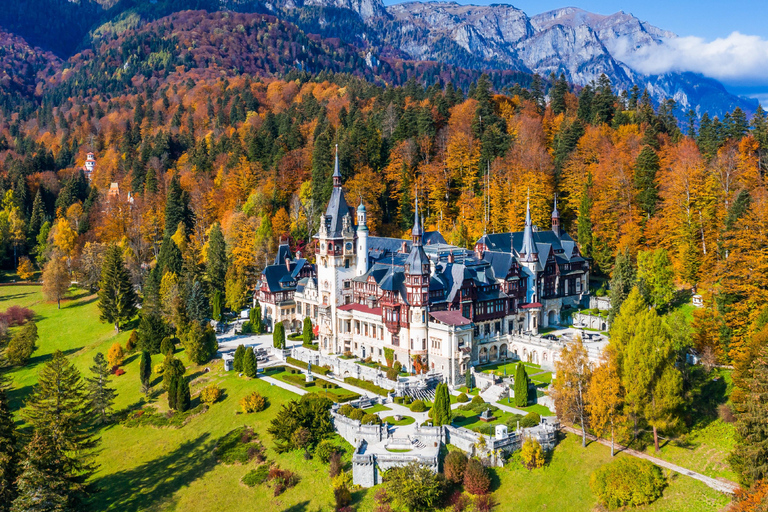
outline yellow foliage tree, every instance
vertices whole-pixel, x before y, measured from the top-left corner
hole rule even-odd
[[[109,365],[113,367],[122,365],[124,361],[125,357],[125,353],[122,347],[119,342],[115,342],[108,351],[107,358]]]
[[[27,256],[20,257],[19,264],[17,270],[19,277],[23,280],[27,280],[31,279],[34,275],[35,271],[31,261]]]

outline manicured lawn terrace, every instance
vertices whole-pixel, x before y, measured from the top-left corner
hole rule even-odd
[[[507,376],[514,376],[516,372],[519,361],[508,361],[510,362],[497,363],[481,366],[479,367],[479,371],[483,373],[489,374],[492,372],[498,376],[503,376],[505,371]],[[538,371],[541,371],[541,367],[537,364],[524,362],[524,366],[526,367],[526,371],[529,375]]]
[[[346,402],[358,399],[361,395],[325,380],[315,377],[312,383],[306,383],[309,385],[302,385],[305,378],[303,372],[291,373],[286,367],[279,371],[272,371],[266,375],[275,378],[293,386],[299,387],[307,391],[321,394],[336,402]],[[323,388],[324,383],[327,387]]]
[[[328,466],[315,459],[305,460],[301,451],[277,455],[267,429],[282,404],[298,396],[259,379],[238,378],[235,372],[224,372],[220,360],[202,366],[189,365],[183,350],[176,354],[187,366],[187,375],[192,377],[193,408],[198,402],[196,395],[206,384],[215,383],[224,390],[224,398],[207,412],[194,417],[183,428],[125,427],[116,423],[100,429],[101,444],[96,456],[99,468],[92,481],[102,490],[92,499],[91,508],[95,510],[136,512],[145,510],[199,512],[214,510],[333,510],[333,496],[328,477]],[[63,350],[85,376],[96,352],[106,352],[115,341],[125,344],[128,332],[115,333],[112,326],[100,322],[95,296],[76,292],[76,299],[63,301],[61,310],[42,300],[39,286],[0,286],[0,311],[15,304],[32,308],[36,312],[40,339],[29,366],[8,372],[12,381],[11,402],[16,412],[35,384],[40,367],[55,349]],[[499,505],[496,510],[531,510],[586,511],[595,509],[595,500],[587,484],[592,471],[610,460],[609,449],[594,442],[583,450],[576,436],[569,436],[555,449],[548,467],[530,472],[513,463],[504,468],[495,468],[494,498]],[[211,453],[217,441],[233,429],[245,425],[252,427],[267,449],[267,459],[300,475],[299,485],[274,498],[271,487],[264,485],[248,488],[239,480],[253,468],[253,464],[228,466],[217,463]],[[728,502],[728,498],[687,477],[672,475],[662,498],[650,506],[632,510],[662,512],[705,512],[721,510]],[[124,365],[125,375],[112,379],[117,390],[116,409],[137,408],[146,404],[138,382],[138,358],[134,354]],[[701,445],[692,450],[667,444],[662,451],[666,458],[680,457],[679,462],[685,464],[684,449],[691,453],[687,461],[706,466],[707,457],[697,455],[713,448],[703,440],[732,433],[732,427],[715,421],[688,441]],[[270,405],[264,412],[245,415],[239,411],[239,399],[255,390],[268,398]],[[359,512],[373,512],[375,491],[362,490],[354,493],[354,505]],[[161,411],[167,410],[164,392],[160,394],[159,377],[153,377],[153,394],[149,404]],[[711,472],[722,471],[723,456],[711,452]],[[349,461],[351,448],[336,436],[336,442],[347,449],[345,460]],[[162,356],[153,356],[153,366],[162,362]],[[717,450],[727,449],[725,441]],[[726,426],[731,433],[719,431]]]
[[[375,404],[374,406],[364,409],[364,412],[369,413],[375,413],[387,411],[391,411],[392,409],[381,404]]]
[[[381,370],[382,372],[386,373],[389,368],[388,366],[375,362],[366,363],[361,361],[357,363],[369,367]],[[407,372],[400,371],[398,375],[404,377],[410,376],[411,375]]]
[[[394,420],[394,416],[382,417],[382,421],[389,423],[390,425],[401,426],[408,425],[414,423],[415,419],[409,416],[402,416],[400,420]]]

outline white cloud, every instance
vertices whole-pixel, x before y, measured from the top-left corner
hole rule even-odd
[[[727,38],[719,38],[709,42],[699,37],[690,36],[666,39],[660,44],[652,46],[631,47],[631,42],[626,40],[616,42],[613,49],[615,57],[641,73],[648,74],[659,74],[675,71],[679,72],[688,71],[700,73],[728,84],[768,84],[768,41],[760,37],[733,32]]]

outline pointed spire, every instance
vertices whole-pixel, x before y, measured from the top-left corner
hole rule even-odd
[[[520,253],[523,257],[523,262],[535,262],[538,258],[538,250],[533,238],[533,234],[530,209],[530,192],[528,192],[528,198],[527,207],[523,240],[523,244]]]
[[[335,159],[335,163],[333,175],[333,187],[341,187],[341,175],[339,165],[338,143],[335,145],[336,150]]]
[[[552,230],[559,238],[560,234],[560,225],[559,212],[557,206],[557,195],[555,192],[554,197],[554,208],[552,214],[551,220],[552,224]]]
[[[413,243],[416,245],[421,245],[422,242],[423,230],[419,217],[418,204],[418,195],[415,201],[414,224],[412,229],[412,233]]]

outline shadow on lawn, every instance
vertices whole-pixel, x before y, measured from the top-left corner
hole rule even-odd
[[[174,506],[176,500],[173,495],[180,489],[200,478],[215,467],[216,461],[210,454],[217,443],[206,433],[183,443],[174,450],[153,460],[128,470],[116,472],[98,479],[95,483],[100,490],[96,495],[97,503],[93,503],[95,509],[104,510],[118,510],[122,512],[165,510]]]
[[[25,293],[16,293],[4,294],[0,294],[0,302],[2,302],[14,300],[18,300],[30,296],[35,292],[27,292]],[[4,288],[3,291],[4,291],[10,288]]]

